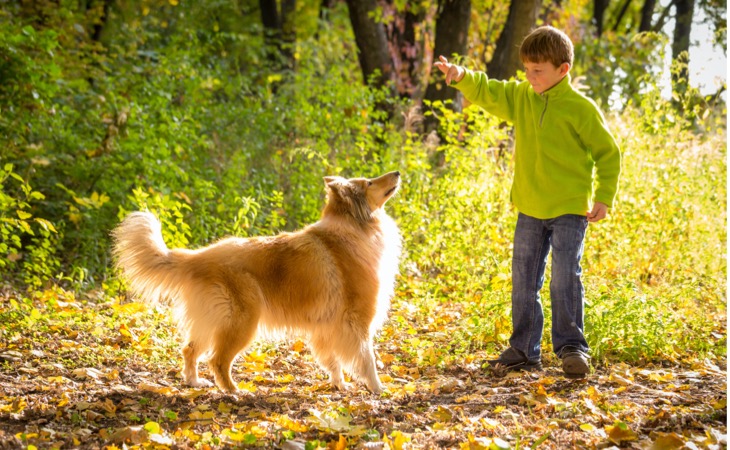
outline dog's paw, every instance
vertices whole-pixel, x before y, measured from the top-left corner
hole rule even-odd
[[[369,391],[373,394],[375,395],[379,395],[383,392],[383,388],[382,384],[379,383],[374,385],[368,386]]]
[[[214,386],[213,383],[208,380],[199,378],[199,379],[188,381],[187,384],[188,385],[192,387],[201,388],[209,388]]]
[[[352,389],[352,384],[344,381],[341,381],[337,383],[333,383],[334,387],[338,390],[344,392],[351,391]]]

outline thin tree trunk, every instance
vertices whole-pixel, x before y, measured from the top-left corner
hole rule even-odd
[[[506,23],[497,41],[493,56],[487,67],[487,72],[490,77],[498,79],[507,79],[516,75],[518,69],[522,67],[519,55],[519,49],[522,41],[534,27],[542,4],[542,0],[519,0],[511,2]]]
[[[395,15],[395,19],[389,27],[393,53],[392,57],[396,71],[396,84],[398,94],[403,98],[415,98],[421,83],[419,78],[420,74],[419,66],[422,59],[422,48],[417,41],[416,30],[416,25],[421,22],[425,16],[425,9],[420,9],[416,14],[408,4],[403,15]]]
[[[283,67],[291,67],[293,63],[293,46],[295,42],[295,32],[293,14],[296,4],[296,0],[286,0],[282,1],[280,13],[276,0],[259,0],[259,4],[261,12],[261,18],[264,29],[264,39],[267,49],[267,55],[269,60],[276,65],[280,65]]]
[[[331,10],[336,0],[322,0],[320,4],[319,13],[319,22],[315,34],[315,38],[319,39],[320,30],[324,23],[330,22],[330,18]]]
[[[86,10],[88,11],[96,7],[98,3],[101,3],[101,13],[99,16],[98,21],[95,21],[91,34],[91,39],[96,42],[100,42],[102,33],[107,22],[112,1],[113,0],[103,0],[100,2],[93,0],[88,0],[86,6]]]
[[[596,37],[600,38],[603,32],[603,29],[605,12],[608,6],[609,0],[594,0],[593,21],[596,28]]]
[[[378,87],[386,86],[394,77],[394,70],[388,47],[387,35],[384,24],[378,23],[373,19],[372,14],[377,8],[377,0],[347,0],[350,18],[358,50],[358,57],[363,75],[364,82],[371,82]]]
[[[672,46],[672,58],[674,62],[680,64],[679,69],[672,72],[673,76],[673,86],[675,91],[681,93],[686,92],[689,82],[689,71],[688,71],[690,40],[694,8],[694,0],[675,0],[676,10],[676,15]]]
[[[672,0],[663,10],[659,18],[656,23],[652,26],[652,31],[656,32],[660,30],[664,27],[666,20],[669,15],[671,8],[675,6],[676,0]]]
[[[656,0],[645,0],[641,12],[641,19],[639,28],[639,32],[648,32],[652,30],[652,19],[656,4]]]
[[[618,15],[614,24],[613,30],[615,33],[618,29],[622,20],[626,13],[631,3],[631,0],[625,0],[625,1]]]
[[[434,61],[441,55],[445,56],[452,61],[454,55],[466,55],[471,11],[471,0],[440,0],[436,20],[434,55]],[[457,100],[457,90],[447,87],[444,82],[443,77],[439,75],[436,79],[431,79],[425,93],[425,100],[445,102],[449,100],[454,102],[453,106],[456,111],[461,110],[461,102]],[[434,116],[429,116],[426,120],[428,129],[435,124]]]

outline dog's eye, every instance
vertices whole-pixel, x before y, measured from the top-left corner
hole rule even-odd
[[[368,181],[367,185],[370,186],[374,183],[372,181]]]

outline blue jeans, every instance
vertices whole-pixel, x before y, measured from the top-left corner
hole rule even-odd
[[[531,360],[539,360],[541,356],[541,342],[544,325],[544,317],[540,294],[543,283],[548,254],[552,247],[552,270],[550,288],[553,350],[559,357],[564,347],[570,346],[587,353],[589,349],[584,336],[584,290],[581,278],[582,270],[580,264],[584,247],[583,243],[588,223],[586,216],[564,215],[551,219],[541,220],[520,213],[515,230],[512,269],[512,314],[513,332],[509,340],[511,347],[523,352]]]

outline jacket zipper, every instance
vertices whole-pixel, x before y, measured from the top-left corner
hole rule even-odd
[[[547,95],[544,96],[545,101],[545,105],[541,114],[541,116],[539,122],[539,126],[541,129],[543,122],[543,121],[547,108],[548,104],[548,100],[549,96]]]

